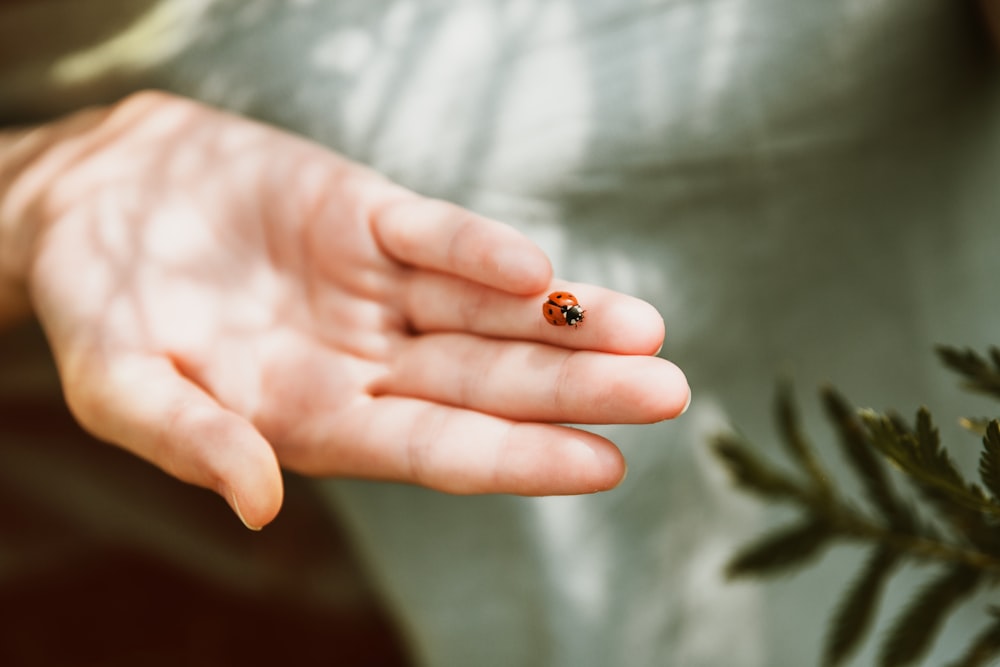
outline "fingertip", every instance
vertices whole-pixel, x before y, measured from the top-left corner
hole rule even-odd
[[[235,492],[223,492],[223,495],[227,500],[231,508],[246,528],[252,531],[258,531],[262,530],[264,524],[256,521],[249,520],[241,509],[240,506],[238,497]]]
[[[663,318],[654,306],[640,299],[614,292],[614,298],[599,299],[592,305],[582,300],[580,305],[584,305],[587,321],[583,324],[598,327],[602,333],[599,350],[618,354],[657,356],[661,350],[665,339],[665,323]]]
[[[627,462],[621,451],[610,441],[606,441],[606,446],[601,447],[596,457],[597,464],[594,468],[594,492],[608,491],[617,487],[624,481],[627,474]]]
[[[686,413],[690,407],[692,400],[692,394],[689,388],[687,398],[681,410],[677,416],[680,416]]]
[[[551,263],[547,255],[536,245],[525,237],[521,237],[520,242],[510,244],[496,251],[495,259],[497,270],[496,286],[507,292],[520,295],[532,295],[544,291],[552,281],[553,271]]]
[[[590,432],[577,430],[566,442],[561,456],[555,457],[562,469],[561,478],[566,482],[562,489],[552,489],[553,493],[562,495],[594,493],[610,490],[618,486],[624,478],[627,468],[626,462],[623,454],[611,441]]]
[[[186,417],[187,427],[176,430],[173,448],[176,456],[171,465],[162,465],[167,471],[188,482],[213,489],[223,497],[243,524],[251,530],[260,530],[277,516],[283,501],[283,482],[279,464],[271,446],[248,420],[219,407],[214,414],[206,414],[204,418]]]
[[[663,369],[660,373],[660,381],[647,393],[653,404],[650,408],[650,413],[653,417],[653,421],[662,421],[676,418],[684,414],[689,408],[692,396],[689,383],[685,374],[678,366],[666,360],[661,360]]]
[[[608,406],[608,412],[600,413],[600,419],[608,423],[652,424],[675,418],[683,414],[690,404],[691,392],[685,373],[675,364],[663,358],[634,355],[614,357],[610,361],[617,377],[607,381],[601,393],[595,393],[591,399]]]
[[[276,483],[264,484],[255,489],[238,490],[239,486],[229,489],[225,489],[220,492],[244,526],[253,531],[260,531],[275,518],[280,510],[283,500],[283,485],[279,474]]]
[[[623,471],[621,476],[615,486],[616,488],[625,482],[627,478],[628,474],[628,465],[627,460],[623,458]]]
[[[525,235],[513,227],[444,201],[411,196],[383,209],[375,216],[373,231],[379,243],[389,256],[402,263],[459,277],[482,285],[516,294],[534,294],[545,288],[552,276],[551,263],[543,251]]]
[[[665,321],[658,311],[652,305],[646,304],[656,316],[650,318],[651,325],[649,335],[650,338],[647,349],[651,349],[650,355],[655,356],[659,355],[663,348],[666,332],[666,328]]]
[[[275,519],[282,506],[284,490],[280,467],[270,447],[263,438],[255,433],[244,442],[243,453],[228,465],[220,461],[219,482],[216,490],[224,498],[241,522],[250,530],[258,531]]]
[[[81,393],[93,397],[77,402],[82,425],[95,424],[94,434],[150,461],[180,480],[216,491],[225,499],[248,528],[259,529],[274,519],[283,503],[283,486],[279,464],[271,445],[246,418],[223,407],[197,385],[178,373],[176,366],[165,357],[122,357],[104,368]]]
[[[584,317],[579,327],[581,335],[565,336],[567,329],[554,331],[545,325],[544,318],[538,317],[536,324],[538,329],[547,333],[546,340],[555,340],[567,347],[581,348],[621,355],[657,356],[664,345],[666,326],[663,317],[653,305],[639,298],[591,284],[573,283],[558,280],[547,285],[543,292],[566,292],[575,299],[584,312]]]

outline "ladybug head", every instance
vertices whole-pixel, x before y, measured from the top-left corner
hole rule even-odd
[[[584,311],[578,304],[565,309],[565,316],[568,325],[575,326],[584,320]]]

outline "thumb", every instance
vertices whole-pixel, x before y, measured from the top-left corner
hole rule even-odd
[[[161,356],[134,354],[113,359],[91,360],[79,365],[64,381],[67,402],[81,425],[97,437],[115,444],[153,463],[177,478],[215,491],[223,497],[248,528],[259,530],[276,516],[282,504],[283,490],[280,468],[271,446],[246,419],[220,405],[200,387],[181,374],[170,360]]]

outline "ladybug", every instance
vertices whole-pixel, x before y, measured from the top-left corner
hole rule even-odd
[[[545,318],[550,324],[558,326],[570,325],[576,327],[584,320],[584,312],[574,295],[568,292],[554,292],[548,295],[548,300],[542,304],[542,311]]]

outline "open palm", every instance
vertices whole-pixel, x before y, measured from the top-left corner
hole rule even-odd
[[[143,94],[127,100],[35,165],[35,172],[56,174],[25,205],[42,231],[26,266],[32,301],[54,349],[68,403],[81,424],[97,436],[125,447],[185,480],[218,490],[250,526],[263,526],[279,511],[282,494],[279,466],[313,475],[344,475],[414,482],[450,492],[577,493],[613,488],[625,471],[621,455],[605,438],[557,423],[644,423],[676,416],[689,400],[686,380],[673,364],[651,356],[663,340],[663,322],[648,304],[598,287],[557,283],[576,293],[588,314],[581,328],[553,327],[540,315],[547,288],[553,287],[549,262],[540,250],[515,230],[447,203],[419,197],[355,163],[286,133],[163,94]]]

